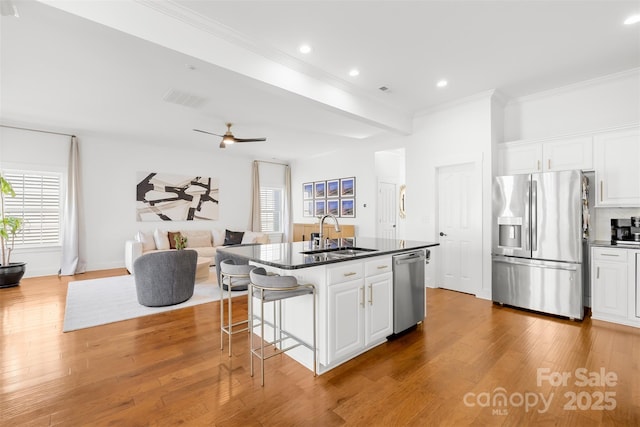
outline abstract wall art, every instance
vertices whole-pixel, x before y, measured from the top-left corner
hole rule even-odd
[[[217,178],[194,176],[183,176],[152,172],[137,172],[136,199],[136,211],[137,221],[181,221],[204,220],[217,220],[219,216],[219,184]]]

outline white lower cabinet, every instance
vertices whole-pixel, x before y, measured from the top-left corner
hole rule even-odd
[[[594,247],[591,252],[592,319],[603,320],[633,326],[640,327],[640,319],[636,315],[636,295],[637,289],[635,273],[635,264],[636,254],[640,254],[640,251],[629,249]]]
[[[328,363],[342,359],[363,349],[365,345],[364,332],[364,312],[363,297],[364,284],[363,279],[328,286],[328,343]]]
[[[366,263],[366,272],[375,268],[372,273],[362,277],[362,265],[343,265],[327,268],[327,276],[329,280],[327,288],[328,352],[328,364],[349,358],[386,340],[386,337],[393,333],[393,322],[391,258],[381,258]]]
[[[367,300],[365,303],[365,345],[369,345],[384,340],[393,333],[393,316],[392,303],[393,299],[392,290],[392,273],[388,273],[380,275],[366,278],[365,284]]]

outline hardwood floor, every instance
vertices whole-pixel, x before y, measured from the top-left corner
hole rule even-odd
[[[246,336],[235,336],[232,359],[219,349],[220,338],[217,302],[62,334],[68,278],[53,277],[25,279],[20,287],[0,290],[1,325],[0,348],[0,426],[90,425],[157,426],[178,424],[231,426],[260,425],[523,425],[640,425],[640,330],[587,319],[577,322],[496,306],[468,295],[437,289],[427,289],[428,315],[424,324],[315,379],[310,372],[284,355],[266,361],[265,387],[260,387],[260,376],[250,377]],[[582,385],[579,368],[594,376],[604,369],[610,385]],[[70,279],[77,280],[124,274],[124,269],[88,273]],[[234,302],[234,311],[239,320],[246,311],[246,301],[241,297]],[[566,385],[550,384],[565,372],[570,373]],[[546,369],[547,376],[538,384],[538,369]]]

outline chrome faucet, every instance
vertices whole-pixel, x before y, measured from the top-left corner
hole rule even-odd
[[[328,217],[332,218],[335,224],[335,231],[337,232],[341,232],[340,227],[337,219],[334,215],[330,214],[326,214],[320,218],[319,227],[319,247],[322,248],[324,247],[323,231],[324,223],[325,219]]]

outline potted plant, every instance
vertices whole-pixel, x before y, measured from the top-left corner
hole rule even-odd
[[[15,192],[9,182],[0,174],[0,249],[1,253],[0,274],[0,288],[15,286],[19,285],[20,281],[24,274],[26,269],[26,263],[22,262],[18,262],[12,263],[10,259],[13,249],[16,235],[22,228],[24,221],[20,218],[8,216],[5,213],[4,200],[6,196],[15,197]]]

